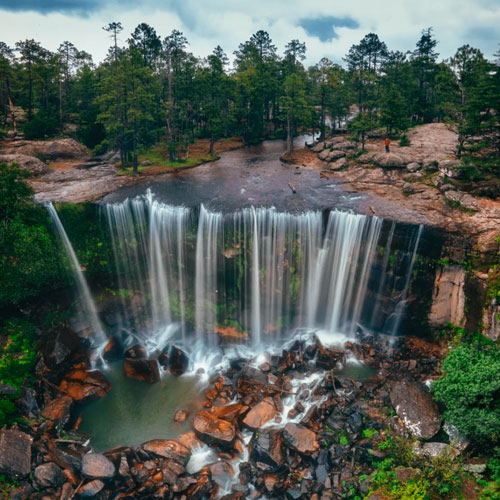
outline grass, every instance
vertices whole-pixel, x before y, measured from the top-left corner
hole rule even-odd
[[[214,161],[220,158],[220,156],[215,154],[211,155],[207,153],[199,155],[191,155],[187,158],[183,158],[181,157],[174,161],[170,161],[168,154],[161,146],[156,146],[138,156],[139,161],[138,172],[147,175],[149,172],[154,173],[158,168],[162,168],[166,171],[179,170],[190,168],[209,162]],[[127,166],[124,170],[120,171],[118,175],[133,175],[133,170],[131,166]],[[152,165],[140,165],[145,162],[150,162]]]

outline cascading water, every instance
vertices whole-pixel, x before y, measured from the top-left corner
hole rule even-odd
[[[82,272],[81,267],[73,248],[56,210],[52,203],[48,203],[46,206],[55,227],[58,235],[68,257],[68,260],[71,267],[72,273],[75,278],[78,293],[77,298],[81,316],[88,321],[91,331],[90,339],[94,347],[98,347],[103,346],[106,339],[106,334],[97,314],[97,310],[85,278]]]
[[[119,285],[122,290],[124,322],[134,336],[155,347],[170,336],[185,340],[187,333],[194,332],[197,340],[213,346],[218,338],[214,333],[231,329],[233,336],[248,340],[247,344],[261,347],[288,338],[297,328],[318,329],[324,337],[340,334],[352,336],[360,323],[370,329],[370,317],[377,318],[400,313],[407,293],[419,238],[412,238],[400,266],[408,268],[404,280],[386,277],[378,287],[390,286],[398,292],[399,300],[382,311],[377,293],[368,293],[375,267],[388,268],[394,229],[382,238],[383,219],[336,211],[329,212],[325,228],[323,212],[311,211],[299,214],[281,213],[273,208],[246,208],[232,214],[213,213],[203,206],[197,211],[181,207],[174,207],[158,202],[150,195],[105,207],[112,239]],[[393,321],[389,333],[397,333],[398,322],[395,328]]]

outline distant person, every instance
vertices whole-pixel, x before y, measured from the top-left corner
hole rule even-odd
[[[390,144],[391,142],[389,138],[387,136],[384,142],[385,146],[385,149],[386,153],[390,153]]]

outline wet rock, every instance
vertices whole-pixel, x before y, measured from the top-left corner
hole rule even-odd
[[[169,367],[168,365],[169,372],[175,375],[180,375],[184,374],[187,370],[189,365],[189,359],[187,355],[180,349],[172,346],[169,353]]]
[[[267,385],[268,380],[266,374],[256,368],[249,366],[245,366],[240,372],[236,380],[236,387],[240,394],[244,394],[248,392],[253,392],[256,388],[261,387]]]
[[[183,422],[186,420],[190,413],[189,410],[177,410],[174,415],[173,420],[176,422]]]
[[[206,411],[201,411],[196,414],[193,425],[196,435],[203,441],[209,444],[215,444],[224,447],[231,446],[236,436],[236,430],[233,424],[225,420],[221,419]]]
[[[138,344],[136,344],[125,351],[125,353],[124,357],[128,359],[142,359],[147,357],[147,350],[142,345]]]
[[[16,154],[0,154],[0,162],[4,162],[9,164],[16,163],[21,169],[29,172],[34,176],[43,174],[50,171],[48,165],[39,159],[35,157],[30,155]]]
[[[62,396],[58,398],[51,401],[43,410],[41,414],[44,417],[55,422],[58,425],[62,426],[66,425],[69,421],[71,416],[71,412],[73,404],[73,399],[68,396]]]
[[[444,325],[448,323],[459,325],[461,324],[465,314],[465,286],[466,272],[464,268],[460,266],[454,265],[452,266],[445,266],[438,268],[435,276],[433,297],[430,314],[428,318],[431,325]]]
[[[79,348],[80,340],[74,331],[68,328],[60,329],[56,332],[51,332],[46,338],[43,343],[43,348],[42,353],[45,363],[49,368],[54,369],[59,367],[69,360],[73,353]]]
[[[107,479],[112,478],[115,474],[115,466],[108,458],[101,454],[95,453],[89,453],[84,455],[82,461],[82,474],[88,478],[99,479]]]
[[[285,451],[283,445],[283,437],[280,431],[273,429],[266,429],[255,434],[250,444],[252,459],[256,462],[262,462],[275,467],[285,464],[286,459]]]
[[[0,432],[0,474],[4,474],[8,479],[19,479],[29,474],[31,469],[31,447],[33,439],[29,435],[17,430],[12,430],[2,429]]]
[[[251,429],[259,429],[267,422],[271,420],[276,416],[277,412],[272,399],[268,397],[263,400],[256,405],[248,412],[243,420],[243,425]]]
[[[153,359],[140,359],[124,358],[124,370],[126,377],[150,383],[154,383],[160,381],[160,374],[157,360]]]
[[[122,355],[122,351],[123,351],[122,347],[118,341],[115,337],[111,337],[106,344],[102,352],[102,356],[104,360],[109,361],[115,361],[120,359]]]
[[[56,487],[62,485],[66,481],[66,477],[59,466],[54,463],[50,462],[37,466],[34,472],[34,477],[37,484],[42,488]]]
[[[111,384],[101,372],[96,370],[90,371],[76,369],[67,374],[60,385],[61,389],[76,401],[83,403],[104,397],[111,388]]]
[[[162,466],[161,472],[162,480],[172,486],[176,484],[178,476],[185,472],[185,468],[184,464],[177,461],[173,459],[169,459],[164,462]]]
[[[97,479],[87,483],[80,487],[78,491],[78,496],[81,498],[93,498],[103,489],[105,485],[103,481]]]
[[[440,415],[437,406],[432,397],[423,385],[417,382],[405,381],[397,381],[392,384],[390,391],[390,397],[391,403],[400,419],[411,434],[419,438],[430,439],[439,431],[441,424]]]
[[[300,424],[288,423],[283,430],[283,437],[284,441],[288,446],[302,454],[310,455],[320,449],[316,433],[301,425]]]
[[[144,443],[140,446],[141,450],[165,458],[174,460],[181,464],[185,464],[190,452],[188,448],[180,442],[175,440],[155,439]]]
[[[16,405],[20,411],[24,414],[33,415],[39,412],[39,408],[37,400],[37,394],[35,390],[31,388],[23,387],[21,389],[21,395],[16,401]]]

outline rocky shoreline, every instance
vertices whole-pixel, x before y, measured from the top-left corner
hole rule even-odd
[[[26,389],[19,403],[26,417],[16,428],[0,431],[0,469],[9,479],[18,480],[20,485],[11,492],[11,499],[132,498],[222,499],[267,498],[310,499],[340,498],[355,490],[366,496],[374,487],[371,483],[376,463],[384,460],[386,453],[381,445],[391,435],[412,436],[421,441],[421,453],[433,455],[461,451],[444,443],[430,441],[441,428],[441,418],[424,382],[439,375],[439,362],[447,350],[416,338],[366,337],[334,347],[326,347],[314,334],[307,340],[297,340],[279,355],[269,355],[257,367],[255,360],[233,359],[228,371],[213,374],[204,390],[204,409],[192,415],[180,408],[174,419],[191,418],[192,429],[175,440],[158,438],[136,447],[118,447],[103,453],[93,453],[87,436],[78,431],[80,404],[105,396],[111,386],[102,372],[89,369],[88,351],[82,350],[75,335],[69,330],[59,334],[54,341],[44,346],[43,357],[37,367],[39,375],[35,390]],[[151,382],[158,381],[143,374],[165,370],[180,376],[188,368],[188,359],[184,352],[172,347],[154,359],[146,359],[144,351],[138,346],[125,352],[124,370],[130,376]],[[339,369],[349,360],[372,367],[376,375],[364,380],[354,380]],[[201,449],[210,451],[211,460],[198,461],[194,458]],[[117,357],[119,350],[111,343],[104,356]]]

